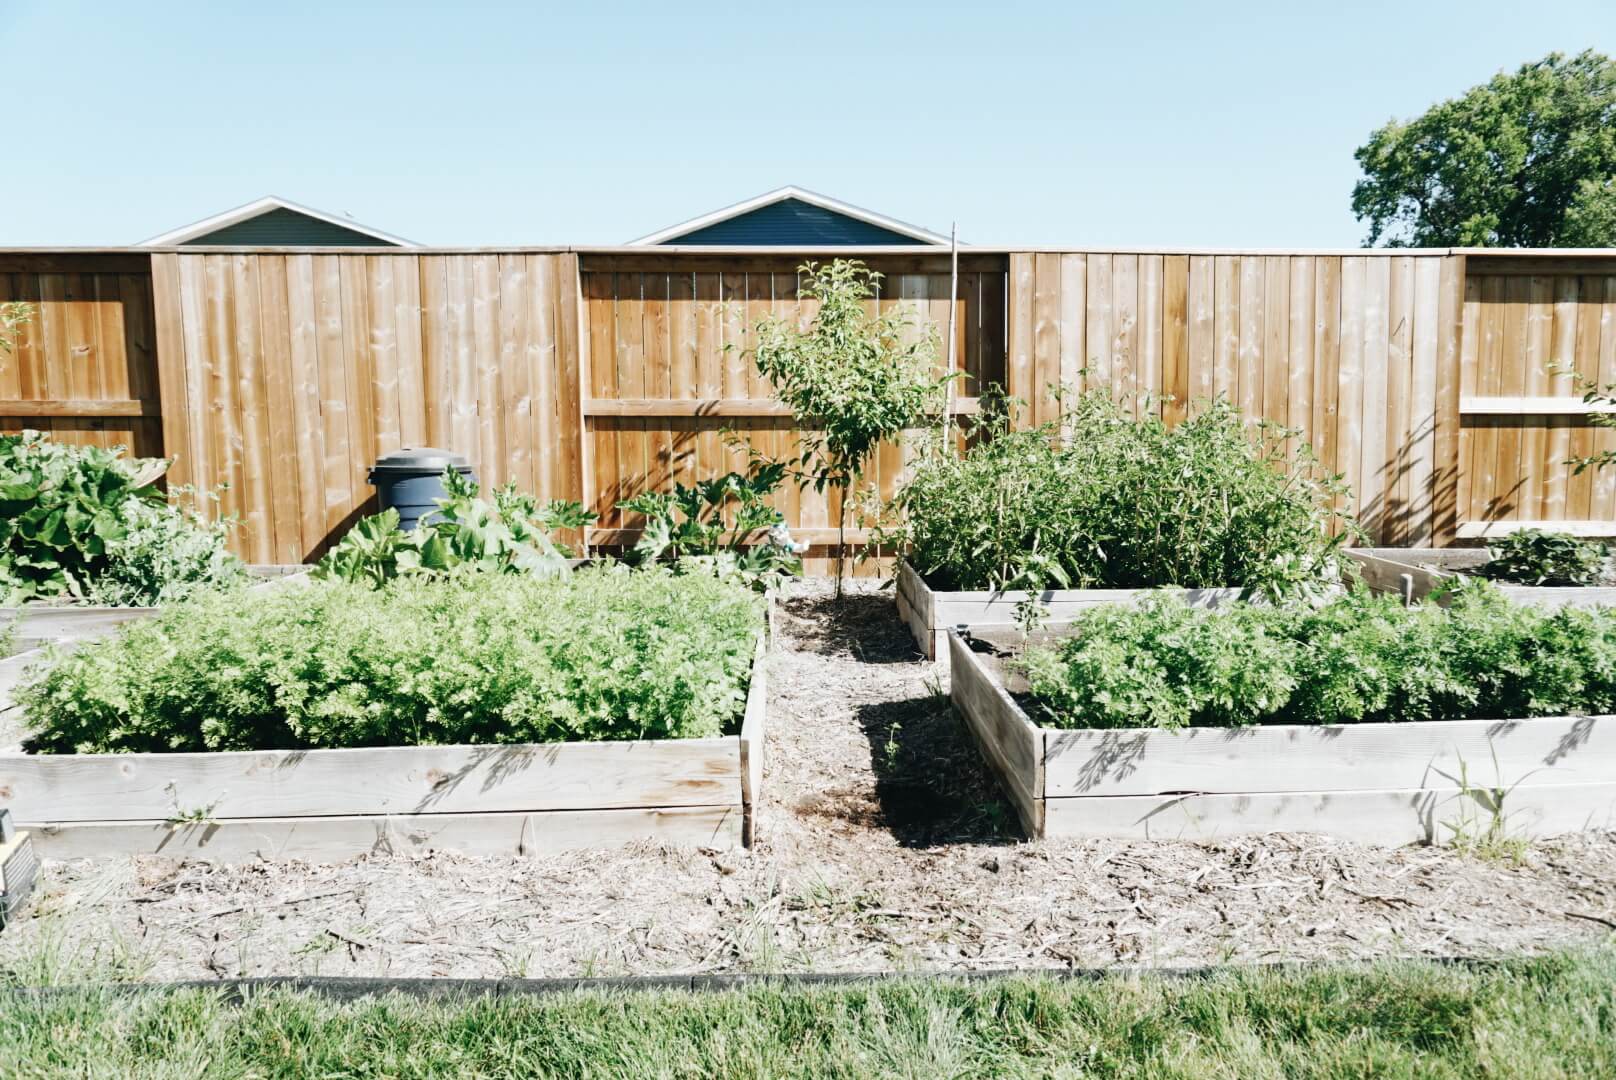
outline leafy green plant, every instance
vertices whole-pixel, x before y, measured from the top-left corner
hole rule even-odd
[[[900,522],[887,533],[918,572],[939,589],[1043,590],[1049,588],[1243,587],[1275,598],[1317,594],[1342,575],[1340,547],[1354,527],[1333,505],[1344,489],[1338,478],[1326,474],[1305,443],[1287,453],[1289,431],[1270,424],[1248,425],[1227,401],[1213,401],[1172,429],[1152,414],[1136,420],[1102,392],[1077,397],[1060,428],[1012,429],[1014,403],[986,394],[984,412],[972,422],[970,447],[964,455],[925,455],[894,501]]]
[[[1605,714],[1616,708],[1616,609],[1544,609],[1508,603],[1489,582],[1470,580],[1456,586],[1449,607],[1405,607],[1398,599],[1355,590],[1318,606],[1235,604],[1209,610],[1191,607],[1170,594],[1149,598],[1138,607],[1104,606],[1084,615],[1059,643],[1029,649],[1020,662],[1049,724],[1076,728],[1234,726],[1258,723],[1330,724]]]
[[[1515,532],[1488,545],[1489,560],[1476,570],[1478,575],[1491,580],[1539,586],[1589,586],[1599,584],[1608,577],[1609,553],[1603,544],[1583,540],[1569,534],[1532,529]]]
[[[938,344],[935,332],[919,332],[901,307],[877,314],[871,310],[881,276],[856,260],[837,260],[827,265],[803,264],[799,297],[818,303],[814,318],[806,330],[779,316],[766,317],[754,327],[757,337],[754,359],[759,372],[770,380],[779,399],[791,408],[801,435],[801,455],[793,462],[798,480],[820,492],[833,487],[837,492],[837,595],[841,594],[845,568],[845,531],[851,491],[878,445],[907,431],[939,423],[950,376],[938,376]]]
[[[127,499],[118,512],[125,532],[107,544],[107,565],[101,573],[91,580],[87,598],[94,603],[115,606],[149,606],[180,602],[200,590],[245,583],[247,575],[240,561],[227,550],[231,522],[225,518],[209,518],[182,504],[154,503],[141,499]],[[175,487],[170,494],[210,499],[217,497]]]
[[[467,574],[448,579],[408,575],[379,586],[327,581],[255,594],[249,606],[236,595],[210,593],[59,656],[17,694],[35,731],[31,747],[43,753],[151,752],[703,737],[734,730],[742,711],[763,613],[764,599],[738,585],[699,575],[678,577],[662,569],[634,570],[619,566],[586,568],[564,578]]]
[[[33,304],[22,301],[9,301],[0,304],[0,353],[9,353],[13,351],[22,327],[33,320],[37,314],[37,308]]]
[[[108,603],[143,605],[176,600],[196,589],[227,583],[241,575],[240,564],[225,552],[228,523],[211,522],[171,504],[155,484],[166,464],[160,460],[127,458],[121,450],[59,443],[38,432],[26,431],[18,435],[0,435],[0,597],[8,604],[36,598],[66,597]]]
[[[802,570],[800,553],[806,546],[793,543],[781,512],[769,502],[785,478],[786,466],[776,462],[753,461],[745,474],[732,471],[720,477],[688,486],[677,482],[673,492],[647,492],[618,504],[619,508],[645,516],[644,530],[632,551],[634,561],[641,564],[672,560],[677,566],[703,569],[720,577],[734,577],[761,591],[780,588]],[[761,543],[754,539],[758,532],[766,533]]]
[[[318,563],[311,574],[318,578],[379,585],[403,575],[444,575],[471,572],[518,573],[552,577],[564,573],[573,551],[551,538],[555,530],[583,527],[597,518],[575,501],[553,501],[542,504],[510,483],[493,491],[491,503],[480,498],[476,483],[451,467],[443,472],[445,498],[436,501],[440,509],[407,533],[400,531],[397,510],[389,509],[360,520]]]

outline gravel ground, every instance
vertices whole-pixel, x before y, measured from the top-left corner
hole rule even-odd
[[[1387,956],[1489,956],[1608,940],[1616,929],[1616,834],[1591,834],[1531,846],[1520,865],[1486,861],[1438,848],[1375,849],[1297,833],[1215,843],[1102,841],[1026,843],[947,704],[946,677],[918,658],[885,593],[860,580],[839,603],[817,582],[784,604],[770,672],[770,728],[761,842],[754,850],[719,852],[652,845],[533,858],[373,857],[338,865],[273,862],[227,866],[149,858],[48,863],[33,914],[6,931],[0,962],[32,981],[68,977],[88,964],[133,978],[170,979],[282,974],[525,977],[790,970],[844,971],[1193,964]]]

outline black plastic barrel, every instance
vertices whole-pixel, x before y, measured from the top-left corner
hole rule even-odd
[[[381,507],[397,509],[399,517],[399,528],[405,531],[413,530],[421,519],[435,512],[438,508],[436,500],[446,497],[441,477],[448,467],[470,478],[473,470],[462,455],[436,448],[423,447],[402,449],[380,457],[371,468],[367,481],[376,488]]]

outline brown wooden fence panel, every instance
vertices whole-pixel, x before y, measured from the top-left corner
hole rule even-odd
[[[484,484],[514,483],[545,498],[580,498],[576,257],[568,254],[490,254],[162,253],[151,256],[163,350],[164,421],[178,479],[221,491],[222,507],[242,521],[235,543],[242,556],[258,562],[295,562],[314,556],[373,505],[366,472],[377,456],[407,445],[434,445],[465,454]]]
[[[751,364],[752,325],[767,313],[807,322],[812,307],[797,298],[799,257],[772,253],[205,251],[151,253],[0,253],[0,299],[32,300],[41,309],[11,356],[0,356],[0,428],[39,427],[63,438],[174,456],[171,480],[219,490],[222,509],[242,519],[236,548],[253,561],[291,561],[316,555],[372,502],[365,474],[376,455],[406,445],[439,445],[467,455],[485,482],[513,481],[543,497],[583,499],[603,514],[595,541],[627,542],[636,523],[615,511],[621,498],[739,467],[745,455],[719,434],[730,427],[743,445],[777,458],[792,453],[801,438]],[[1483,535],[1498,523],[1548,522],[1587,533],[1616,532],[1616,470],[1574,472],[1570,459],[1616,448],[1616,431],[1591,424],[1574,379],[1616,382],[1616,260],[1585,254],[1039,252],[962,254],[956,310],[963,397],[999,381],[1030,403],[1029,421],[1058,420],[1053,387],[1107,390],[1136,410],[1180,420],[1196,400],[1219,395],[1292,428],[1354,489],[1353,508],[1377,543],[1417,545]],[[854,253],[885,274],[878,307],[904,310],[946,342],[950,262],[945,255]],[[781,499],[791,525],[826,551],[838,509],[821,494],[792,492]],[[874,481],[890,495],[907,462],[896,444],[877,453]]]
[[[1355,492],[1354,511],[1377,543],[1421,545],[1441,539],[1453,531],[1454,470],[1437,459],[1439,445],[1451,456],[1457,433],[1456,381],[1440,373],[1458,363],[1461,267],[1456,257],[1420,255],[1198,255],[1040,252],[1010,255],[1009,390],[1030,403],[1031,419],[1044,423],[1057,415],[1053,388],[1108,391],[1138,414],[1147,411],[1175,421],[1197,400],[1223,395],[1248,413],[1297,429],[1330,470],[1344,474]]]
[[[0,302],[23,301],[35,306],[34,318],[21,328],[13,352],[0,351],[0,431],[39,430],[67,443],[125,447],[136,456],[163,456],[151,277],[145,256],[5,255],[0,256]]]
[[[620,501],[643,490],[671,490],[674,483],[712,477],[743,466],[748,450],[779,459],[801,452],[799,435],[752,362],[753,326],[770,314],[807,326],[814,314],[812,301],[798,299],[800,258],[790,256],[700,257],[647,254],[587,256],[581,268],[588,394],[584,402],[587,501],[602,517],[592,539],[608,545],[630,541],[640,522],[616,509]],[[958,366],[965,376],[960,395],[975,395],[981,386],[1004,381],[1004,258],[969,256],[961,260],[955,309]],[[907,312],[914,334],[936,333],[940,354],[946,355],[950,276],[947,256],[866,259],[883,277],[875,307]],[[833,536],[838,510],[830,493],[782,491],[779,505],[796,532],[821,549]],[[890,497],[905,466],[905,447],[894,443],[878,449],[871,480]],[[824,557],[815,552],[809,570],[824,570]]]
[[[1491,522],[1540,522],[1589,533],[1610,534],[1616,518],[1616,469],[1586,470],[1578,474],[1571,460],[1616,449],[1616,430],[1589,423],[1593,411],[1582,402],[1583,383],[1616,383],[1616,272],[1559,272],[1555,261],[1533,267],[1520,261],[1479,262],[1465,283],[1464,312],[1465,335],[1460,372],[1462,422],[1456,464],[1461,476],[1461,536],[1483,535]]]

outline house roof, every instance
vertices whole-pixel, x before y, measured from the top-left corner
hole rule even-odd
[[[180,245],[267,215],[293,214],[342,229],[385,245],[413,247],[412,242],[361,224],[344,217],[298,204],[275,196],[267,196],[252,202],[150,238],[139,245],[144,247]]]
[[[733,243],[742,236],[733,228],[725,229],[724,224],[750,217],[766,230],[789,226],[793,223],[819,229],[834,224],[834,218],[847,219],[842,230],[851,234],[844,243],[872,243],[872,237],[880,236],[874,243],[948,245],[949,237],[795,186],[786,186],[630,241],[630,246],[701,243]],[[780,237],[766,236],[760,241],[765,244],[779,244]],[[856,223],[863,226],[863,230],[849,230],[844,227]],[[796,211],[788,216],[781,211]]]

